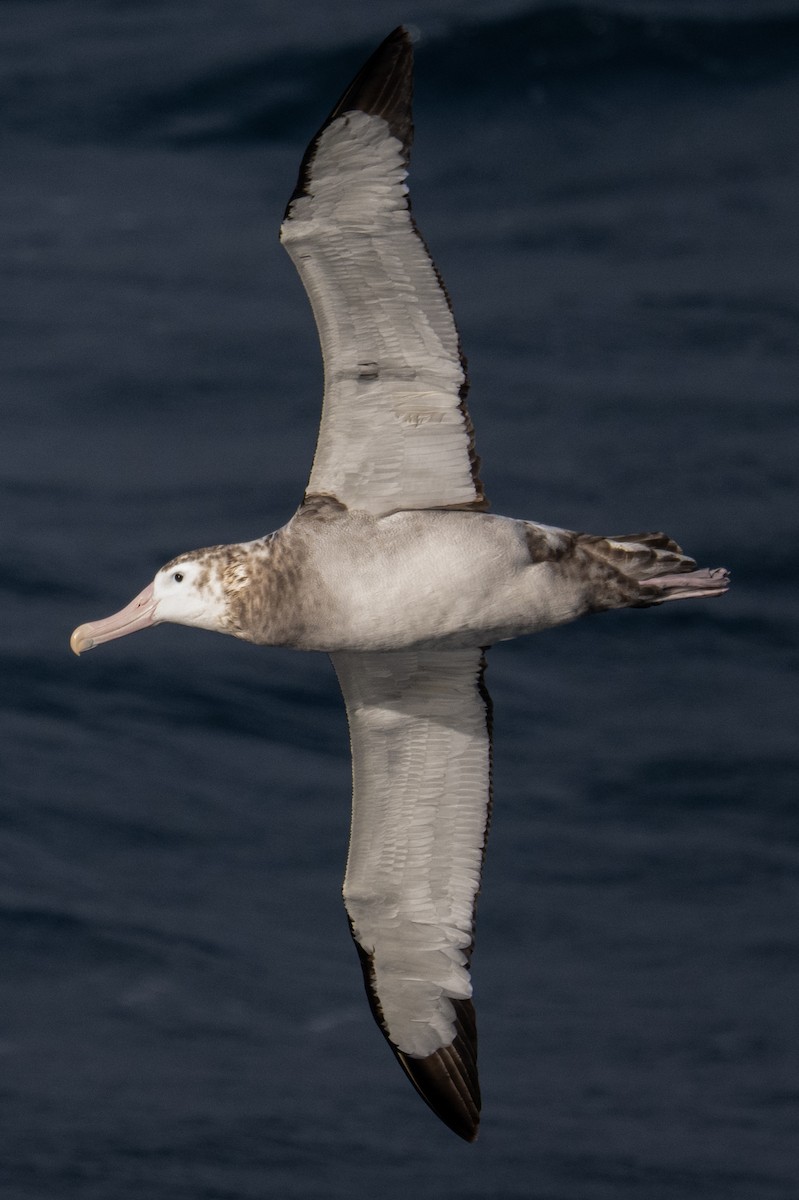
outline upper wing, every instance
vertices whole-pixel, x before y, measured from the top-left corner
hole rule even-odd
[[[321,425],[307,494],[330,494],[347,506],[380,515],[400,510],[441,507],[488,507],[477,472],[472,426],[465,405],[467,386],[466,368],[446,291],[411,217],[405,181],[411,138],[412,48],[407,32],[399,27],[381,44],[359,73],[307,149],[281,231],[281,239],[298,270],[315,314],[324,360],[325,388]]]
[[[384,653],[341,653],[332,656],[347,707],[353,758],[353,818],[343,893],[373,1012],[395,1054],[420,1095],[449,1127],[469,1141],[476,1137],[480,1106],[476,1056],[476,1031],[469,971],[476,898],[479,890],[491,795],[490,699],[483,683],[484,659],[479,649]]]

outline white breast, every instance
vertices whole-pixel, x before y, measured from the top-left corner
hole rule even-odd
[[[332,602],[325,616],[324,650],[389,650],[428,646],[480,646],[531,629],[531,587],[546,588],[546,570],[532,565],[525,542],[523,523],[480,513],[443,512],[401,513],[376,519],[362,513],[349,514],[333,526],[326,524],[323,536],[309,549],[314,572],[323,580]]]

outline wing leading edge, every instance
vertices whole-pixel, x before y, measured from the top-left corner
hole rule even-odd
[[[316,452],[306,495],[331,495],[347,506],[380,515],[407,509],[450,507],[483,509],[488,506],[479,477],[472,425],[464,402],[469,381],[447,293],[411,216],[405,179],[412,135],[412,48],[408,33],[400,27],[385,40],[358,74],[307,149],[281,231],[281,239],[298,270],[315,314],[324,359],[325,393]]]
[[[480,1110],[476,1030],[469,970],[474,923],[490,809],[491,787],[490,699],[483,683],[485,660],[479,650],[336,654],[333,661],[346,702],[353,758],[353,813],[344,897],[374,1016],[402,1066],[420,1095],[448,1126],[468,1141],[476,1137]]]

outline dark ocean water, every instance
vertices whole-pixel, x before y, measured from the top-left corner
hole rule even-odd
[[[792,3],[556,5],[423,2],[403,11],[388,3],[14,0],[0,9],[0,249],[4,286],[0,357],[2,792],[0,799],[0,1191],[5,1200],[241,1200],[266,1197],[400,1200],[794,1200],[799,1193],[799,754],[796,748],[799,304],[799,7]],[[411,1093],[371,1021],[339,897],[348,826],[349,768],[344,714],[328,661],[165,626],[75,660],[66,643],[75,624],[120,608],[177,551],[256,536],[286,521],[299,501],[312,456],[322,380],[311,316],[276,232],[306,141],[370,48],[401,19],[418,27],[416,137],[412,182],[416,214],[451,290],[472,370],[471,408],[493,510],[605,534],[664,527],[706,565],[728,565],[736,586],[726,599],[599,617],[492,651],[489,675],[496,717],[496,801],[474,960],[484,1098],[484,1128],[474,1148],[458,1142]]]

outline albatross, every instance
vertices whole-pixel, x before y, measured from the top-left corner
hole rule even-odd
[[[75,653],[165,621],[225,633],[252,643],[329,653],[343,693],[350,733],[353,783],[352,821],[343,896],[373,1015],[413,1086],[438,1117],[461,1138],[475,1140],[480,1114],[476,1029],[470,973],[475,914],[491,804],[491,702],[485,683],[486,651],[493,643],[565,623],[591,612],[723,594],[730,580],[724,568],[701,569],[663,532],[601,537],[488,513],[466,400],[468,375],[447,292],[412,217],[405,183],[412,137],[412,43],[407,30],[400,26],[372,53],[306,149],[280,232],[313,307],[324,361],[323,411],[308,487],[298,511],[284,527],[257,540],[182,553],[163,566],[142,592],[117,614],[79,626],[70,639]]]

